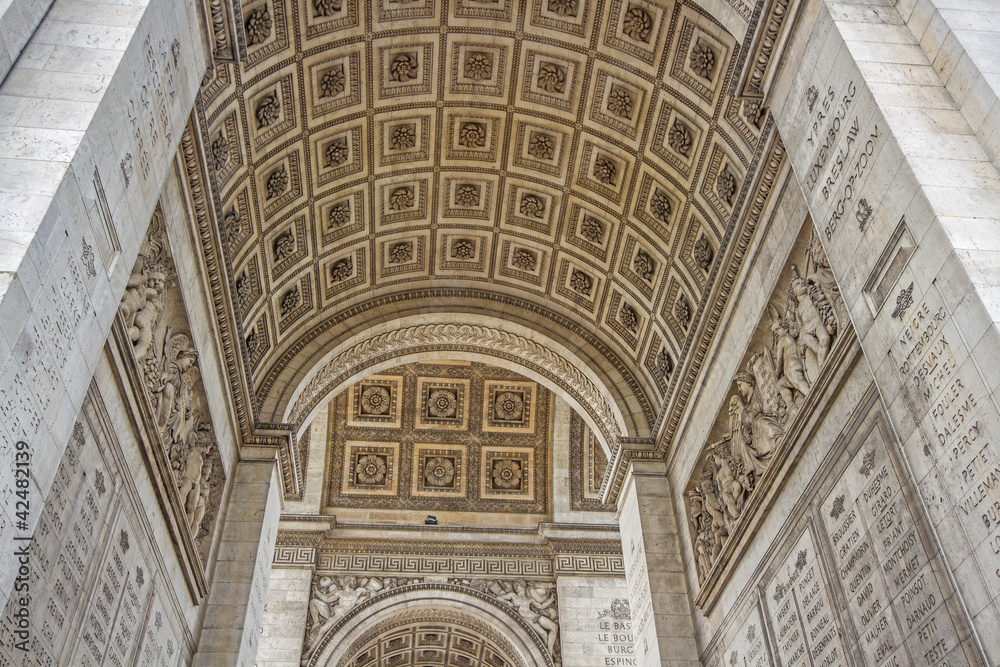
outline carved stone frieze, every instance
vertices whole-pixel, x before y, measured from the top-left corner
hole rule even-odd
[[[849,320],[825,254],[810,226],[804,239],[797,244],[767,307],[767,314],[758,326],[746,355],[743,369],[736,373],[724,413],[719,415],[687,492],[688,511],[693,533],[695,554],[700,578],[704,579],[712,569],[727,540],[734,534],[748,501],[781,448],[790,426],[821,374],[842,326]]]
[[[164,229],[162,212],[156,208],[134,269],[128,280],[119,311],[135,362],[141,373],[143,389],[151,407],[152,424],[147,425],[158,435],[176,492],[177,505],[184,515],[178,519],[187,525],[193,539],[202,546],[204,558],[207,545],[205,538],[213,531],[224,484],[224,475],[198,364],[198,353],[188,332],[189,327]]]

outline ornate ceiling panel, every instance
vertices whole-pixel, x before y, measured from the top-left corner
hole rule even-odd
[[[352,508],[364,510],[459,512],[547,515],[552,448],[550,428],[551,395],[545,388],[517,374],[501,368],[470,362],[409,363],[366,378],[333,399],[329,413],[325,506],[339,514]]]
[[[234,300],[258,402],[302,380],[309,371],[302,359],[315,359],[360,323],[385,322],[403,309],[398,303],[424,290],[423,312],[453,310],[497,316],[563,333],[593,360],[609,386],[628,387],[631,435],[648,435],[665,397],[669,378],[702,318],[713,272],[748,193],[765,125],[759,104],[727,96],[740,47],[736,40],[697,4],[664,0],[453,0],[449,4],[428,0],[252,0],[242,5],[246,61],[220,63],[202,91],[201,106]]]

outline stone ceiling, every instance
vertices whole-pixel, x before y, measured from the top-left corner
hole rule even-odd
[[[601,384],[626,420],[617,434],[648,438],[675,383],[672,377],[703,328],[714,280],[721,274],[738,213],[752,197],[751,184],[770,126],[757,102],[729,96],[741,52],[739,42],[699,3],[652,0],[373,0],[251,0],[233,10],[236,38],[227,46],[217,20],[216,55],[240,54],[228,61],[220,57],[202,89],[199,112],[243,349],[261,420],[279,422],[302,382],[333,348],[356,333],[410,315],[432,324],[440,312],[511,321],[564,343]],[[748,6],[715,1],[715,14],[750,19]]]

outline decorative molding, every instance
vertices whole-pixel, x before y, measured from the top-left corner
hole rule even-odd
[[[411,351],[441,349],[455,351],[470,351],[497,357],[505,355],[534,370],[542,371],[580,402],[599,426],[606,441],[613,442],[620,432],[611,404],[598,387],[572,363],[549,349],[535,342],[502,330],[471,324],[430,324],[410,327],[380,334],[352,346],[324,365],[303,388],[289,410],[289,421],[299,423],[332,391],[346,380],[388,355],[396,357]]]

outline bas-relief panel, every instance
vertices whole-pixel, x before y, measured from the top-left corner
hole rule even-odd
[[[775,472],[795,441],[804,418],[808,417],[835,368],[828,360],[841,358],[846,345],[851,341],[849,319],[832,272],[810,221],[806,220],[749,343],[722,410],[718,414],[686,492],[688,512],[695,540],[695,552],[699,578],[706,590],[716,589],[720,566],[730,559],[738,535],[756,518],[756,506],[773,483]]]
[[[148,454],[152,475],[163,478],[169,490],[162,502],[174,508],[178,525],[182,524],[197,547],[203,569],[207,558],[225,480],[225,475],[199,367],[198,352],[194,345],[163,222],[162,211],[157,207],[119,307],[119,318],[116,323],[124,366],[137,403],[137,418],[141,420],[153,443]]]
[[[58,467],[50,494],[42,510],[30,548],[29,602],[27,606],[30,642],[25,653],[16,648],[18,596],[13,594],[0,621],[0,657],[5,665],[39,664],[106,665],[186,665],[190,656],[183,621],[157,550],[171,549],[149,533],[145,506],[136,495],[123,454],[95,389],[90,390]]]
[[[748,588],[707,651],[712,664],[785,665],[827,665],[984,664],[962,605],[954,591],[939,546],[928,525],[906,465],[872,387],[857,413],[848,420],[847,435],[829,452],[817,475],[781,532],[759,579]]]
[[[402,366],[361,381],[334,399],[330,413],[330,463],[326,505],[331,508],[419,509],[544,514],[547,510],[550,427],[550,394],[546,389],[510,371],[478,363],[419,363]]]

